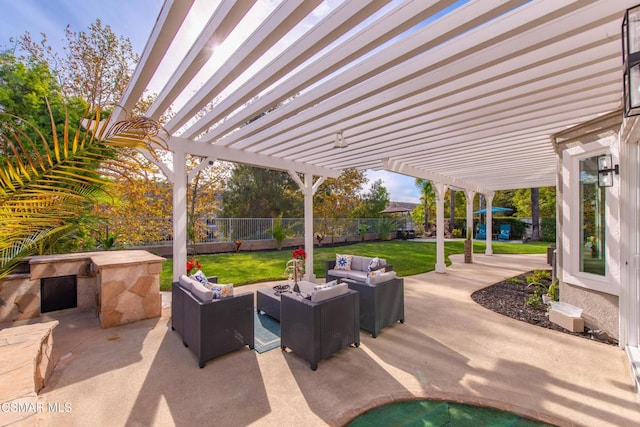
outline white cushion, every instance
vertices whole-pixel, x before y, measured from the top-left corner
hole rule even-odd
[[[369,259],[361,256],[352,256],[351,265],[351,270],[357,270],[361,271],[366,270],[368,265]]]
[[[327,274],[336,277],[341,277],[346,278],[348,274],[351,271],[344,270],[332,269],[327,272]]]
[[[366,281],[368,272],[364,271],[352,270],[347,273],[347,278],[350,279],[362,282]]]
[[[200,283],[196,280],[185,275],[181,275],[179,279],[179,283],[186,289],[189,291],[192,291],[193,285],[194,283],[198,284]]]
[[[193,280],[191,292],[195,296],[203,302],[210,301],[213,299],[213,290],[207,289],[204,285],[197,281],[192,279]]]
[[[393,279],[396,278],[397,274],[395,271],[391,271],[387,272],[381,273],[368,277],[368,284],[373,285],[374,285],[388,281]]]
[[[326,287],[322,289],[314,290],[311,295],[311,302],[319,302],[341,295],[348,293],[348,286],[346,283],[342,283],[331,287]]]

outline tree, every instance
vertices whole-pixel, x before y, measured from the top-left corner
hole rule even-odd
[[[162,140],[158,136],[159,124],[147,119],[135,118],[113,124],[108,128],[101,123],[100,111],[96,110],[88,119],[91,127],[86,129],[79,123],[72,125],[66,119],[63,125],[63,137],[59,139],[55,131],[50,141],[32,124],[22,122],[16,127],[15,123],[22,121],[16,115],[0,122],[0,152],[7,162],[0,169],[0,230],[0,278],[7,274],[25,256],[49,251],[59,240],[77,230],[81,223],[85,210],[91,210],[97,199],[110,184],[97,170],[96,165],[113,156],[111,151],[126,148],[151,148],[162,145]],[[40,154],[36,143],[25,135],[19,128],[29,126],[39,135],[39,143],[47,149],[44,155]],[[51,129],[55,129],[57,125],[51,117]]]
[[[103,108],[116,103],[121,99],[132,74],[133,70],[139,59],[138,55],[134,53],[131,42],[128,38],[115,35],[109,25],[104,26],[98,18],[89,28],[88,32],[82,31],[78,32],[72,31],[70,26],[66,26],[65,33],[67,43],[63,57],[54,52],[48,44],[46,37],[43,33],[41,42],[35,42],[27,32],[17,40],[17,44],[28,56],[30,61],[49,63],[50,67],[58,78],[63,92],[67,98],[78,97],[86,101],[91,108]]]
[[[42,133],[48,141],[52,138],[52,132],[50,112],[57,126],[58,137],[62,137],[63,124],[66,116],[72,123],[77,123],[80,118],[87,110],[86,104],[78,98],[73,98],[65,102],[56,79],[46,63],[38,60],[27,61],[19,59],[6,50],[0,54],[0,111],[6,114],[1,119],[12,122],[12,127],[25,133],[25,137],[29,137],[36,142],[36,147],[40,152],[45,148],[39,144],[40,140],[38,132]]]
[[[426,228],[429,222],[430,215],[435,212],[435,192],[431,181],[419,178],[416,178],[415,182],[417,187],[421,190],[421,199],[423,203],[424,222]]]
[[[540,240],[540,233],[539,210],[539,188],[531,188],[531,207],[532,217],[531,215],[532,221],[532,240],[536,241]]]
[[[222,195],[222,212],[224,217],[249,218],[264,218],[275,217],[282,212],[285,217],[297,217],[302,215],[303,209],[303,200],[297,185],[287,173],[281,171],[277,171],[239,164],[234,166],[229,178],[226,182],[226,187]]]
[[[352,218],[362,200],[362,190],[367,181],[364,171],[353,169],[345,169],[338,178],[329,178],[325,180],[316,193],[314,199],[314,216],[320,218]],[[376,192],[381,190],[378,186]]]
[[[99,235],[115,233],[119,234],[119,242],[128,245],[136,245],[165,240],[169,238],[172,231],[171,224],[166,222],[166,218],[171,218],[172,212],[172,194],[170,185],[159,172],[157,166],[132,150],[127,153],[121,152],[115,161],[102,168],[102,172],[107,175],[112,182],[108,198],[104,198],[98,202],[98,210],[97,215],[100,220],[100,229],[95,230]]]
[[[389,203],[389,194],[387,190],[384,186],[382,180],[379,179],[374,182],[368,192],[363,197],[360,203],[353,212],[353,217],[364,218],[377,218],[382,216],[381,212],[386,208]]]
[[[516,209],[513,203],[513,198],[516,192],[515,190],[500,190],[496,191],[494,197],[492,201],[492,207],[501,207],[514,209],[514,213]]]
[[[539,213],[540,217],[555,217],[556,213],[556,187],[539,187]],[[513,196],[513,204],[516,209],[516,215],[522,217],[532,217],[531,206],[531,189],[518,189]]]

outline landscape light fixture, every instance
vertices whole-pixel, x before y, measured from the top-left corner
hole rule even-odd
[[[335,137],[334,148],[346,148],[348,144],[347,143],[342,131],[338,131],[337,133],[336,131]]]
[[[640,115],[640,4],[626,10],[622,25],[623,77],[624,117]]]
[[[619,164],[613,165],[612,160],[611,154],[600,155],[597,159],[598,163],[598,187],[609,187],[613,186],[613,174],[619,175]]]

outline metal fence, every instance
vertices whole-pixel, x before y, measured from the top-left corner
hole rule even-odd
[[[202,217],[195,221],[193,227],[196,243],[231,242],[238,240],[247,241],[270,240],[274,238],[272,232],[276,219],[270,218],[224,218]],[[115,218],[109,220],[109,232],[118,234],[118,241],[122,244],[128,246],[147,246],[167,244],[173,240],[172,218]],[[380,230],[384,221],[393,221],[392,230],[400,228],[405,229],[413,229],[413,224],[410,219],[370,218],[314,218],[314,234],[318,234],[328,237],[342,235],[359,235],[363,233],[375,233]],[[282,218],[281,225],[286,231],[287,237],[304,237],[304,218]]]

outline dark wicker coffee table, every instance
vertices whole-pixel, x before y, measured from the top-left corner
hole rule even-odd
[[[280,309],[281,299],[280,295],[276,295],[275,290],[271,287],[270,287],[257,290],[256,309],[279,321],[280,321]],[[311,293],[316,283],[301,281],[298,282],[301,292],[306,293]],[[292,293],[293,285],[290,285],[289,293]]]

